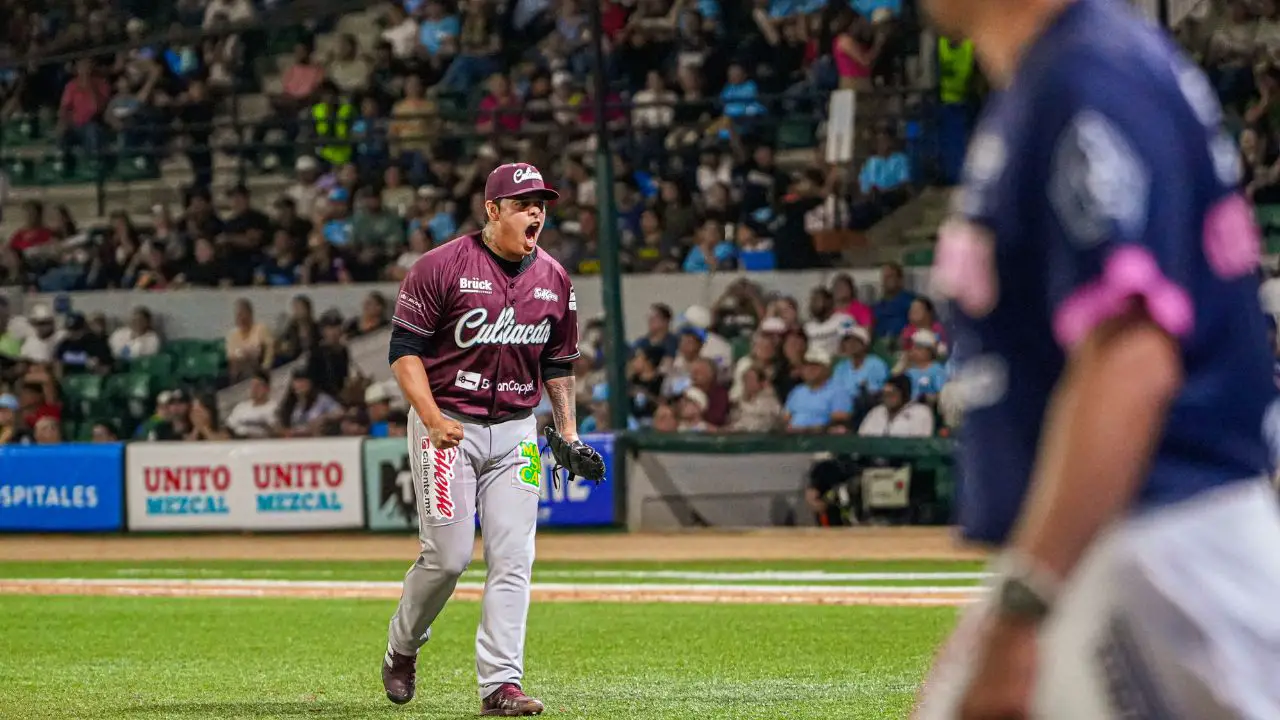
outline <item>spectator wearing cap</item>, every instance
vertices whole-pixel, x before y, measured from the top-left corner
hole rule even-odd
[[[679,343],[679,339],[672,331],[672,309],[664,303],[654,303],[650,307],[646,322],[647,326],[646,334],[634,342],[632,346],[634,350],[647,350],[651,348],[657,349],[660,354],[659,364],[668,359],[675,357]]]
[[[916,296],[904,288],[904,272],[902,266],[896,263],[886,263],[881,268],[881,297],[872,308],[875,319],[874,330],[877,338],[898,338],[909,321],[909,310]]]
[[[223,220],[223,232],[219,241],[235,284],[246,285],[250,283],[253,270],[267,243],[271,228],[270,218],[264,213],[252,207],[250,190],[242,184],[229,189],[227,196],[232,210]]]
[[[947,380],[947,373],[944,367],[937,359],[938,337],[931,330],[918,330],[911,337],[906,353],[906,361],[904,373],[912,382],[912,400],[919,400],[934,402]]]
[[[318,436],[322,434],[326,424],[338,419],[343,414],[343,408],[331,395],[320,391],[305,368],[298,368],[293,371],[289,389],[279,407],[279,426],[284,437],[299,437]]]
[[[338,434],[345,437],[365,437],[370,436],[370,430],[371,426],[369,414],[365,407],[356,405],[347,408],[343,411],[338,426]]]
[[[47,304],[42,303],[34,305],[27,316],[27,320],[32,329],[32,333],[25,338],[20,349],[20,357],[31,362],[44,363],[51,362],[54,357],[54,350],[61,339],[61,333],[57,332],[54,314]]]
[[[924,438],[933,436],[935,423],[933,411],[926,406],[912,399],[912,380],[904,375],[895,375],[886,381],[881,397],[881,402],[868,413],[858,428],[858,435],[865,437],[907,437]]]
[[[689,386],[679,396],[677,416],[679,432],[705,432],[712,429],[705,419],[709,401],[705,393],[697,388]]]
[[[809,343],[809,347],[834,356],[838,351],[841,340],[850,327],[854,327],[854,321],[847,315],[836,312],[832,293],[824,287],[816,287],[811,292],[809,302],[810,320],[805,323],[804,331]]]
[[[386,386],[380,383],[376,383],[369,386],[365,391],[364,400],[368,414],[369,424],[369,436],[376,438],[389,437],[389,422],[391,415],[391,396]]]
[[[285,191],[285,197],[293,202],[297,216],[307,222],[314,215],[325,193],[322,187],[323,183],[319,161],[314,157],[307,154],[298,158],[295,163],[295,181]]]
[[[743,372],[741,378],[741,392],[731,412],[731,419],[728,429],[733,432],[771,433],[781,429],[783,410],[764,370],[760,366],[752,365]]]
[[[133,310],[128,324],[117,329],[110,335],[108,343],[112,354],[123,362],[156,355],[160,349],[160,338],[154,327],[151,312],[145,307],[140,306]]]
[[[354,229],[350,208],[351,198],[350,192],[345,187],[336,187],[330,191],[327,197],[324,214],[324,221],[320,229],[322,235],[326,242],[338,248],[348,248],[353,245]]]
[[[242,298],[236,301],[234,308],[234,324],[225,337],[225,348],[228,364],[229,379],[233,383],[246,379],[259,369],[270,371],[274,363],[274,339],[264,323],[255,321],[253,307],[249,300]]]
[[[271,396],[270,374],[260,370],[255,372],[250,381],[248,398],[236,404],[226,419],[226,427],[236,438],[259,439],[272,437],[276,434],[278,419],[278,404]]]
[[[54,349],[55,372],[59,375],[88,373],[105,374],[111,371],[113,363],[111,352],[105,338],[89,332],[85,318],[82,314],[74,313],[67,316],[64,336]]]
[[[700,331],[702,343],[700,356],[712,361],[718,373],[727,378],[732,370],[733,358],[733,350],[731,344],[712,328],[712,315],[708,309],[700,305],[689,306],[683,315],[685,325]]]
[[[873,398],[878,395],[889,376],[888,364],[878,356],[870,353],[870,334],[866,328],[854,325],[845,330],[840,346],[841,356],[834,369],[832,381],[857,401],[863,398]]]
[[[160,417],[145,429],[145,439],[151,441],[185,441],[193,430],[191,419],[191,399],[185,390],[177,389],[169,392],[166,397],[163,393],[159,402],[163,404],[163,409],[158,408]]]
[[[785,404],[785,417],[788,433],[812,433],[839,432],[850,419],[852,411],[852,399],[844,389],[831,382],[831,356],[819,350],[810,349],[805,354],[801,371],[803,382],[791,390]]]
[[[19,416],[20,406],[18,398],[10,393],[0,394],[0,445],[22,445],[31,444],[32,440],[31,434],[19,424]]]

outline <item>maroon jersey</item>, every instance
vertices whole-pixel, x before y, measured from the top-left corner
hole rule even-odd
[[[540,250],[514,277],[508,274],[484,245],[478,232],[458,238],[426,253],[413,266],[401,285],[392,322],[428,339],[428,354],[422,357],[433,395],[442,410],[479,418],[500,418],[536,408],[541,398],[541,367],[544,362],[570,362],[579,356],[576,300],[570,279],[561,264]]]

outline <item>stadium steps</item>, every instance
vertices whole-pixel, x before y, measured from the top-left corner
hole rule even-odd
[[[846,251],[843,256],[847,264],[857,267],[868,266],[888,262],[900,262],[906,265],[928,265],[932,263],[932,250],[937,230],[947,215],[951,190],[944,188],[928,187],[912,200],[882,220],[867,231],[867,246]]]

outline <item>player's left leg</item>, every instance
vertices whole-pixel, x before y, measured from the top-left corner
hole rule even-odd
[[[490,458],[480,474],[477,495],[487,572],[480,625],[477,632],[477,670],[484,715],[527,715],[541,713],[542,702],[524,695],[521,689],[526,629],[534,555],[534,544],[542,471],[534,417],[489,426]]]

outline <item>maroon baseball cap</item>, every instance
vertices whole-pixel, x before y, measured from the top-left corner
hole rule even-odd
[[[538,197],[545,200],[556,200],[560,193],[546,186],[543,177],[535,166],[525,163],[508,163],[495,168],[487,178],[485,190],[485,201],[495,201],[506,198],[527,197]]]

